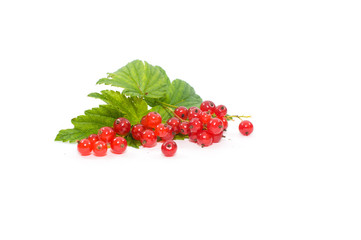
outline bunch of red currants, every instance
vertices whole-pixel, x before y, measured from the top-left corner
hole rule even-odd
[[[137,124],[132,127],[129,121],[124,118],[119,118],[115,120],[113,127],[102,127],[97,134],[92,134],[86,139],[82,139],[78,144],[78,150],[81,155],[90,155],[93,150],[95,156],[102,156],[106,155],[109,144],[113,153],[120,154],[126,150],[127,146],[127,141],[123,138],[130,133],[134,139],[140,141],[142,146],[150,148],[155,146],[160,139],[163,143],[161,149],[165,156],[173,156],[177,150],[177,145],[173,140],[176,134],[180,134],[189,136],[189,140],[198,144],[203,147],[207,147],[214,143],[218,143],[223,138],[223,133],[228,127],[227,107],[223,105],[216,106],[212,101],[204,101],[199,108],[195,107],[187,108],[182,106],[178,107],[174,110],[174,117],[170,118],[164,125],[162,122],[162,118],[160,114],[156,112],[150,112],[141,119],[141,123]],[[243,135],[247,136],[253,132],[253,126],[251,122],[245,120],[240,123],[239,130]]]

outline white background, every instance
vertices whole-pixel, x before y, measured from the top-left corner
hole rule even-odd
[[[0,239],[75,239],[126,239],[228,239],[361,239],[361,144],[360,110],[361,18],[359,1],[127,1],[73,1],[1,1],[0,6],[1,151],[0,164]],[[129,149],[121,156],[110,154],[105,158],[79,157],[74,144],[53,142],[58,130],[71,127],[70,119],[99,104],[97,100],[85,96],[107,87],[94,85],[97,80],[135,59],[141,59],[163,67],[172,79],[179,78],[188,81],[203,99],[211,99],[217,104],[225,104],[231,114],[251,114],[255,132],[247,138],[238,133],[238,122],[231,122],[226,138],[221,143],[203,149],[187,141],[178,141],[178,152],[174,158],[163,158],[159,146],[152,149]]]

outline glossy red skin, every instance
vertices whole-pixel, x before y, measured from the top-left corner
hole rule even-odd
[[[246,136],[250,135],[253,131],[253,125],[250,121],[246,120],[242,121],[239,125],[239,130],[242,135]]]
[[[168,131],[168,130],[165,125],[161,123],[162,124],[158,124],[157,127],[156,126],[154,133],[155,131],[156,136],[161,137],[161,138],[167,135]]]
[[[119,118],[114,121],[113,128],[116,133],[122,136],[123,136],[127,135],[130,131],[131,129],[131,125],[128,119],[124,118]]]
[[[218,119],[222,119],[221,120],[223,123],[224,130],[226,130],[228,127],[228,121],[225,117],[222,117]]]
[[[180,128],[180,133],[184,135],[188,135],[190,132],[189,126],[189,122],[182,122],[182,124],[181,122],[179,126]]]
[[[79,142],[77,146],[78,151],[82,156],[86,156],[91,154],[92,148],[92,147],[91,143],[89,139],[83,139],[80,141]]]
[[[189,125],[189,129],[191,133],[197,133],[202,130],[203,126],[202,122],[197,118],[192,118],[194,119],[190,120]]]
[[[93,147],[93,151],[95,156],[105,156],[107,152],[107,144],[105,142],[101,141],[97,141],[97,143],[96,141]]]
[[[201,107],[200,105],[200,110],[203,111],[205,111],[209,113],[209,114],[213,114],[216,106],[215,105],[212,101],[207,100],[207,101],[202,102]]]
[[[164,142],[161,147],[162,153],[167,157],[175,156],[173,155],[176,153],[177,149],[177,144],[172,140],[168,140]]]
[[[221,120],[218,118],[214,118],[210,120],[207,124],[207,128],[208,132],[212,134],[212,135],[216,135],[223,131],[224,128],[222,120]]]
[[[211,114],[210,114],[206,112],[202,112],[199,118],[200,120],[203,124],[207,124],[212,118]]]
[[[149,112],[146,117],[146,125],[144,125],[150,128],[154,128],[152,129],[156,128],[156,126],[162,122],[162,118],[160,114],[156,112]]]
[[[141,138],[142,133],[147,129],[141,124],[137,124],[133,126],[131,132],[132,135],[135,140],[140,140]]]
[[[222,132],[216,135],[212,135],[213,139],[213,143],[217,143],[220,142],[223,137],[223,130]]]
[[[141,143],[143,147],[148,147],[150,148],[156,146],[157,142],[157,137],[154,132],[154,131],[148,129],[144,131],[141,136]]]
[[[189,110],[188,115],[188,119],[191,120],[194,118],[199,118],[202,112],[199,108],[195,107],[191,107]]]
[[[227,110],[226,106],[223,105],[219,105],[215,108],[214,112],[216,115],[216,116],[220,118],[225,116],[227,114]]]
[[[163,138],[162,136],[162,140],[165,141],[174,139],[175,133],[176,132],[174,132],[172,127],[168,125],[166,125],[166,129],[167,133]]]
[[[197,143],[197,133],[190,133],[189,136],[189,140],[192,142]]]
[[[177,135],[180,131],[180,122],[181,122],[177,117],[174,117],[170,118],[167,122],[167,124],[173,128],[173,133],[174,131]]]
[[[116,137],[116,139],[115,137],[111,143],[111,148],[113,153],[117,154],[121,154],[126,150],[127,146],[127,141],[122,137]]]
[[[202,131],[201,132],[197,134],[197,144],[201,145],[202,147],[206,147],[211,145],[213,142],[213,138],[211,134],[204,130]]]
[[[179,117],[184,120],[187,120],[188,116],[188,109],[186,107],[182,106],[178,107],[176,110],[175,108],[174,114],[175,114]]]
[[[106,143],[110,143],[115,137],[116,134],[114,130],[110,127],[104,127],[100,128],[100,129],[98,133],[99,140],[100,140]]]
[[[99,140],[99,138],[97,134],[93,134],[89,135],[88,140],[90,141],[92,148],[94,144],[94,143]]]

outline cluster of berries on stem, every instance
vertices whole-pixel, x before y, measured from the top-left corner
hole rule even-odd
[[[127,142],[124,137],[131,134],[134,139],[140,141],[141,145],[148,148],[155,147],[158,141],[163,141],[161,149],[163,154],[168,157],[173,156],[177,150],[177,145],[173,140],[176,134],[187,135],[190,141],[196,143],[202,147],[207,147],[215,143],[220,142],[223,136],[223,132],[228,128],[228,119],[238,118],[242,120],[239,126],[239,130],[243,135],[247,136],[253,132],[253,124],[247,120],[243,121],[242,119],[250,116],[231,116],[227,115],[227,107],[223,105],[216,106],[212,101],[203,101],[199,108],[195,107],[186,108],[182,106],[178,107],[169,105],[165,106],[174,116],[167,120],[166,123],[162,123],[162,118],[160,114],[156,112],[150,112],[141,119],[140,123],[132,126],[126,118],[119,118],[114,121],[113,128],[109,127],[103,127],[99,129],[98,134],[92,134],[89,137],[78,142],[78,150],[81,155],[90,155],[92,151],[95,156],[105,156],[109,146],[114,154],[121,154],[127,149]]]

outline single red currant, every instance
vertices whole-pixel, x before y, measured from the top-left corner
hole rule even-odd
[[[197,143],[197,133],[190,133],[189,136],[189,140],[192,142]]]
[[[156,127],[154,133],[155,131],[156,136],[161,137],[161,138],[167,135],[168,131],[165,125],[161,123],[162,124],[158,124]]]
[[[213,143],[217,143],[220,142],[223,137],[223,130],[221,133],[214,135],[212,135],[213,139]]]
[[[172,127],[174,132],[177,134],[180,132],[180,128],[179,126],[180,124],[180,120],[178,119],[179,118],[174,117],[170,118],[167,122],[168,125]]]
[[[107,144],[105,142],[101,141],[97,141],[97,143],[96,141],[93,147],[93,151],[95,156],[105,156],[107,152]]]
[[[173,130],[173,128],[171,126],[167,125],[165,125],[167,133],[163,138],[162,136],[162,140],[165,141],[174,139],[174,137],[176,134]]]
[[[122,137],[117,137],[113,139],[111,143],[111,148],[113,153],[120,154],[124,152],[126,150],[127,146],[127,141]]]
[[[110,143],[115,136],[115,131],[110,127],[104,127],[100,128],[100,129],[98,133],[99,140],[100,140],[106,143]]]
[[[208,100],[203,102],[202,103],[200,107],[200,110],[203,111],[210,113],[208,114],[213,114],[215,109],[215,104],[211,101]]]
[[[162,118],[160,114],[156,112],[149,112],[146,117],[147,124],[146,126],[150,128],[156,128],[156,126],[162,122]]]
[[[202,112],[199,108],[195,107],[191,107],[189,110],[188,115],[188,119],[191,120],[194,118],[199,118]]]
[[[203,147],[206,147],[211,145],[213,141],[213,138],[211,134],[204,130],[197,134],[197,143]]]
[[[227,121],[226,117],[222,117],[220,118],[223,123],[224,129],[225,131],[228,127],[228,119]]]
[[[134,139],[136,140],[140,140],[141,138],[142,133],[147,129],[141,124],[137,124],[135,125],[134,125],[131,131],[131,133]]]
[[[212,118],[211,114],[210,114],[206,112],[202,112],[199,118],[200,120],[203,124],[207,124]]]
[[[239,130],[241,133],[242,134],[246,136],[250,135],[253,131],[253,125],[250,121],[246,120],[242,121],[239,125]]]
[[[188,117],[188,109],[186,107],[182,106],[178,107],[176,110],[175,108],[174,114],[181,118],[181,119],[186,120]]]
[[[215,109],[215,111],[214,111],[217,117],[223,117],[227,114],[227,110],[226,106],[222,105],[218,105]]]
[[[208,132],[214,135],[216,135],[223,131],[224,128],[222,120],[221,120],[217,118],[214,118],[210,120],[207,124],[207,128]]]
[[[94,144],[94,143],[99,140],[99,138],[97,134],[93,134],[89,135],[88,140],[90,141],[92,148]]]
[[[184,135],[188,135],[190,132],[189,126],[189,122],[183,122],[179,124],[180,128],[180,133]]]
[[[123,118],[119,118],[114,121],[113,128],[116,133],[122,136],[123,136],[127,135],[130,131],[131,127],[131,125],[128,119]]]
[[[202,123],[198,118],[194,118],[190,120],[189,123],[189,129],[191,133],[196,133],[202,130],[203,126],[202,127]]]
[[[79,153],[83,156],[85,156],[90,155],[90,154],[92,150],[91,143],[89,139],[82,139],[82,140],[78,142],[77,148]]]
[[[141,143],[143,146],[144,147],[154,147],[156,145],[157,141],[157,137],[154,132],[154,131],[148,129],[144,131],[141,136]]]
[[[172,140],[168,140],[164,142],[161,147],[162,152],[166,157],[170,157],[174,155],[176,153],[177,149],[177,144]]]

